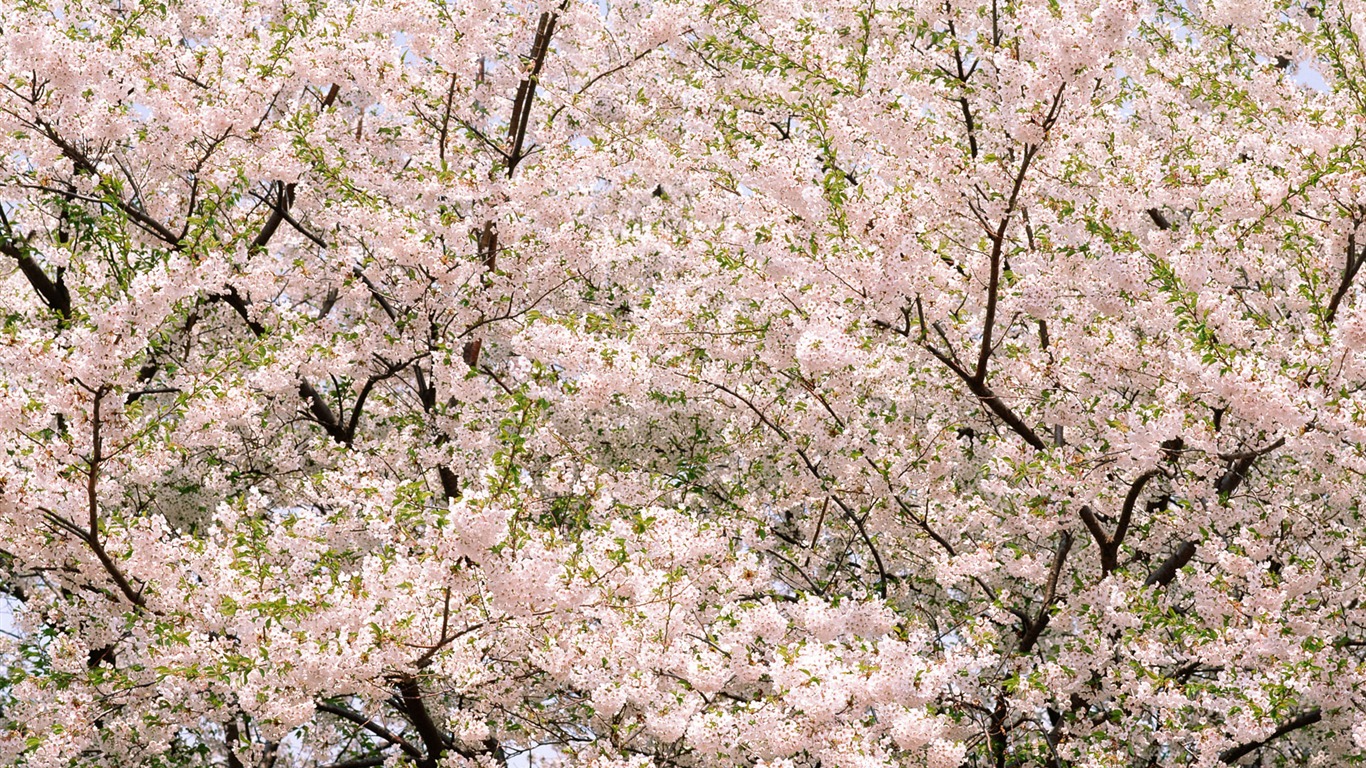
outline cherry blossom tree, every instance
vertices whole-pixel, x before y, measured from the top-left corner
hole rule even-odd
[[[430,1],[6,0],[0,9],[0,562],[7,614],[0,649],[0,756],[11,765],[269,768],[492,768],[546,762],[597,768],[1338,765],[1366,763],[1366,276],[1366,6],[1354,0],[701,1],[500,3]]]

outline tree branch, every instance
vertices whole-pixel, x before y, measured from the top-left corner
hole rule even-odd
[[[63,320],[69,319],[71,312],[71,299],[69,291],[63,279],[63,272],[59,267],[56,281],[52,280],[42,268],[28,253],[28,246],[26,241],[17,237],[1,206],[0,209],[0,225],[5,229],[0,235],[0,252],[16,260],[19,268],[44,304],[59,314]]]
[[[1031,621],[1026,622],[1020,643],[1020,652],[1026,654],[1030,652],[1048,624],[1051,618],[1049,610],[1056,598],[1058,581],[1074,539],[1070,531],[1063,531],[1047,581],[1044,598],[1035,618]]]
[[[1190,562],[1197,550],[1197,543],[1192,540],[1187,540],[1153,572],[1149,576],[1145,581],[1145,586],[1165,586],[1173,580],[1180,569]]]
[[[109,391],[106,386],[93,390],[94,398],[92,410],[92,453],[88,460],[86,489],[87,501],[87,527],[83,528],[50,510],[42,509],[49,522],[74,535],[86,544],[126,599],[139,609],[148,609],[141,588],[135,588],[104,547],[99,535],[98,486],[101,465],[104,460],[101,409],[103,400]]]
[[[320,711],[335,715],[351,722],[378,736],[393,745],[397,745],[407,754],[416,759],[420,759],[424,756],[419,749],[406,739],[360,713],[355,712],[347,708],[325,702],[317,703],[316,708]]]
[[[1219,756],[1220,761],[1226,764],[1232,764],[1276,739],[1301,729],[1314,725],[1322,720],[1322,714],[1320,708],[1313,708],[1285,723],[1264,739],[1250,742],[1224,751]]]
[[[1227,454],[1221,454],[1221,458],[1231,461],[1231,465],[1216,482],[1216,491],[1225,499],[1233,493],[1246,477],[1252,466],[1257,460],[1284,445],[1286,441],[1283,436],[1263,449]],[[1196,542],[1188,539],[1148,577],[1144,584],[1165,586],[1173,580],[1178,570],[1192,559],[1196,551]]]
[[[983,323],[982,340],[977,363],[973,378],[981,383],[985,383],[988,363],[992,350],[992,339],[999,296],[999,287],[1004,246],[1006,242],[1006,235],[1029,165],[1039,150],[1039,145],[1026,145],[1024,150],[1020,168],[1015,177],[1005,210],[994,234],[990,236],[992,247],[990,254],[990,270],[985,317]]]
[[[527,75],[520,83],[514,102],[512,117],[509,123],[509,148],[506,153],[508,177],[512,176],[517,166],[524,157],[523,148],[530,119],[531,109],[540,75],[546,59],[559,14],[567,8],[568,0],[564,1],[556,12],[544,11],[539,18],[531,52],[531,68]]]
[[[423,698],[417,678],[410,675],[402,675],[397,680],[400,697],[399,701],[403,710],[416,729],[424,745],[426,753],[425,758],[418,761],[419,768],[435,768],[442,755],[448,747],[448,742],[432,718]]]
[[[1355,231],[1348,236],[1346,260],[1342,276],[1325,312],[1325,322],[1331,324],[1334,320],[1340,305],[1361,268],[1366,262],[1366,247],[1357,248]]]

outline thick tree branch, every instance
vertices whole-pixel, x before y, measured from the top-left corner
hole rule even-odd
[[[226,722],[224,726],[225,734],[225,745],[228,761],[228,768],[244,768],[236,749],[236,745],[241,736],[239,727],[235,718]]]
[[[1366,261],[1366,247],[1358,248],[1356,240],[1356,235],[1354,231],[1348,237],[1346,260],[1340,281],[1325,311],[1325,322],[1330,324],[1334,322],[1336,314],[1342,301],[1346,295],[1357,275]]]
[[[512,116],[509,122],[509,148],[506,153],[508,177],[512,176],[517,166],[526,155],[523,151],[535,94],[559,16],[567,7],[567,0],[554,12],[544,11],[539,18],[530,56],[530,68],[526,76],[520,83],[514,101]]]
[[[1118,548],[1122,545],[1132,521],[1133,511],[1142,492],[1147,483],[1155,477],[1162,475],[1163,471],[1159,469],[1149,469],[1134,480],[1125,498],[1113,538],[1113,546],[1117,552]]]
[[[1318,707],[1307,711],[1282,725],[1266,738],[1246,743],[1224,751],[1219,756],[1220,761],[1226,764],[1232,764],[1273,741],[1295,731],[1314,725],[1322,720],[1322,713]]]
[[[1131,485],[1122,506],[1122,510],[1113,536],[1106,533],[1103,527],[1089,506],[1083,506],[1080,512],[1080,517],[1097,543],[1100,551],[1103,576],[1108,575],[1118,568],[1118,552],[1126,536],[1132,520],[1133,511],[1145,486],[1153,478],[1164,473],[1159,469],[1152,469],[1141,474]]]
[[[313,420],[321,426],[334,440],[349,445],[347,433],[336,415],[306,377],[301,376],[298,388],[299,397],[306,403]],[[242,296],[233,285],[224,293],[215,294],[212,299],[221,300],[235,310],[257,337],[263,336],[266,330],[264,326],[250,317],[249,309],[250,301]]]
[[[1145,581],[1146,586],[1165,586],[1173,580],[1180,569],[1190,562],[1197,550],[1197,543],[1192,540],[1187,540],[1153,572],[1149,576]]]
[[[416,759],[421,759],[423,755],[422,751],[400,735],[394,733],[372,719],[344,707],[324,702],[315,705],[319,711],[332,714],[353,723],[378,736],[393,745],[399,746],[403,752]]]
[[[1226,500],[1244,480],[1254,463],[1260,458],[1283,446],[1286,442],[1283,436],[1263,449],[1225,454],[1221,454],[1221,458],[1230,461],[1230,465],[1216,482],[1216,491]],[[1144,584],[1164,586],[1168,584],[1174,579],[1177,572],[1193,558],[1197,548],[1196,541],[1187,540],[1150,574]]]
[[[1020,653],[1025,654],[1030,652],[1049,623],[1051,616],[1049,612],[1057,596],[1057,587],[1067,557],[1074,540],[1071,531],[1063,531],[1046,584],[1044,597],[1035,618],[1025,623],[1020,640]]]
[[[260,250],[266,247],[278,229],[281,223],[285,222],[289,211],[293,204],[298,183],[285,183],[278,180],[275,184],[276,190],[276,202],[270,215],[252,242],[252,250]],[[340,85],[335,83],[330,86],[328,93],[320,100],[319,111],[326,110],[335,102],[340,90]]]
[[[987,732],[988,748],[990,758],[988,764],[997,768],[1006,768],[1006,762],[1008,747],[1008,730],[1006,725],[1008,717],[1007,700],[1003,693],[997,697],[991,716]]]
[[[57,280],[52,280],[42,268],[29,254],[26,240],[17,237],[1,205],[0,208],[0,226],[4,227],[0,235],[0,252],[16,261],[20,270],[33,288],[38,297],[51,309],[57,312],[64,320],[69,318],[71,313],[71,299],[69,291],[63,279],[63,272],[60,268],[56,270]]]
[[[64,319],[69,318],[71,313],[71,301],[69,292],[61,276],[63,270],[57,269],[58,278],[55,282],[51,280],[39,265],[21,249],[15,246],[13,241],[0,241],[0,252],[16,260],[19,268],[44,304],[56,312]]]
[[[424,701],[417,678],[410,675],[402,675],[397,678],[400,703],[405,714],[418,732],[425,749],[425,757],[417,762],[420,768],[434,768],[450,744],[433,719]]]
[[[275,185],[275,199],[271,214],[263,224],[257,235],[253,240],[251,249],[257,251],[266,248],[280,226],[285,220],[289,209],[293,203],[297,184],[277,181]]]
[[[1037,145],[1026,145],[1019,170],[1015,176],[1003,215],[990,239],[992,243],[989,260],[990,273],[987,294],[987,303],[983,325],[981,345],[973,378],[980,383],[986,383],[988,361],[993,350],[992,340],[998,304],[1002,262],[1007,231],[1015,210],[1022,187],[1031,162],[1041,148]]]

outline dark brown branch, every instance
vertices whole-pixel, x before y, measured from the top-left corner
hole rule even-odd
[[[477,368],[482,345],[482,339],[477,338],[465,343],[462,348],[462,360],[472,369]]]
[[[173,248],[179,248],[180,238],[168,228],[131,203],[118,196],[111,194],[114,205],[145,231],[155,236]],[[50,124],[40,119],[35,123],[55,146],[59,148],[64,156],[71,160],[75,169],[100,181],[104,178],[98,169],[96,163],[72,144],[63,139]],[[97,202],[108,203],[108,199],[101,199]]]
[[[978,145],[976,136],[974,120],[969,103],[966,97],[960,97],[958,101],[961,107],[969,143],[970,156],[975,159],[978,155]]]
[[[353,274],[357,277],[364,283],[376,302],[391,320],[398,320],[398,313],[394,307],[379,289],[364,273],[358,266],[353,269]]]
[[[1325,312],[1325,321],[1330,324],[1334,321],[1337,312],[1341,303],[1366,260],[1366,247],[1358,249],[1355,232],[1349,234],[1346,259],[1342,276]]]
[[[1020,652],[1026,654],[1030,652],[1050,621],[1050,609],[1057,596],[1057,586],[1074,538],[1070,531],[1063,531],[1060,543],[1046,583],[1044,598],[1034,619],[1025,623],[1020,639]]]
[[[1322,720],[1322,714],[1320,708],[1313,708],[1285,723],[1264,739],[1251,742],[1226,750],[1219,755],[1220,761],[1226,764],[1232,764],[1278,738],[1315,724]]]
[[[320,111],[330,108],[339,94],[340,88],[339,84],[334,83],[330,86],[329,90],[320,103]]]
[[[872,557],[879,576],[879,581],[876,587],[880,595],[886,597],[886,588],[892,577],[887,570],[883,559],[866,528],[866,514],[862,519],[837,495],[831,494],[829,498],[835,502],[868,548]],[[792,442],[789,434],[774,422],[751,400],[724,385],[707,381],[709,385],[734,397],[750,409],[760,420],[767,427],[787,442]],[[821,473],[816,463],[804,449],[794,445],[793,449],[802,460],[807,470],[825,486],[834,486],[834,482]]]
[[[929,525],[928,514],[928,502],[925,514],[918,517],[903,500],[892,491],[892,497],[907,516],[951,556],[956,555],[956,549],[941,535]],[[888,479],[889,490],[891,490],[891,485]]]
[[[64,319],[70,318],[71,302],[69,291],[61,277],[61,272],[59,268],[57,281],[52,281],[40,266],[12,241],[0,241],[0,252],[16,260],[19,268],[44,304],[56,312]]]
[[[760,420],[763,424],[771,429],[785,441],[791,441],[790,435],[779,426],[768,418],[766,414],[749,399],[724,385],[708,381],[706,383],[715,388],[730,395],[745,404]],[[810,469],[810,461],[807,465]]]
[[[312,420],[320,426],[336,441],[349,446],[354,439],[337,416],[307,378],[301,376],[298,388],[299,397],[306,403]],[[253,334],[259,337],[265,334],[265,326],[250,318],[249,309],[250,301],[241,296],[235,287],[230,286],[226,293],[216,294],[210,298],[223,301],[233,308],[246,323]]]
[[[276,189],[275,202],[272,212],[253,241],[252,250],[260,250],[266,247],[284,221],[288,210],[292,206],[297,183],[275,182]]]
[[[951,357],[938,350],[925,339],[923,326],[920,345],[958,376],[975,396],[1009,427],[1026,441],[1029,445],[1037,450],[1045,450],[1045,444],[1035,431],[1016,414],[984,383],[968,372]]]
[[[367,399],[376,384],[395,376],[407,368],[410,363],[386,363],[383,371],[368,377],[357,396],[348,421],[342,432],[344,438],[342,442],[349,447],[354,441],[357,428]]]
[[[1079,515],[1085,525],[1100,549],[1103,573],[1108,574],[1115,568],[1115,562],[1111,553],[1112,541],[1095,515],[1089,505],[1084,505],[1081,509]]]
[[[424,701],[417,678],[410,675],[403,675],[397,679],[400,703],[405,714],[416,729],[424,745],[426,754],[424,759],[418,761],[419,768],[435,768],[442,755],[448,747],[448,742],[434,721]]]
[[[130,405],[147,395],[178,391],[176,388],[164,387],[142,388],[129,393],[125,397],[125,405]],[[160,363],[155,360],[151,360],[142,366],[141,366],[136,380],[138,384],[145,384],[151,381],[161,369]]]
[[[1153,572],[1149,576],[1145,581],[1146,586],[1165,586],[1173,580],[1180,569],[1190,562],[1197,550],[1197,543],[1192,540],[1187,540]]]
[[[851,509],[846,505],[840,497],[833,494],[829,497],[835,502],[858,533],[865,546],[869,549],[874,561],[874,565],[878,572],[879,580],[875,587],[880,597],[885,599],[887,595],[887,585],[892,577],[886,569],[883,559],[866,528],[867,513],[861,518]],[[798,448],[797,452],[806,464],[809,470],[817,479],[828,483],[827,479],[819,473],[815,465],[808,457],[803,449]]]
[[[234,286],[228,286],[225,293],[214,294],[209,296],[209,301],[221,301],[229,305],[247,325],[254,335],[259,337],[265,334],[265,326],[251,318],[249,310],[250,301],[241,295]]]
[[[487,221],[482,229],[476,232],[478,243],[477,250],[479,259],[490,272],[496,271],[497,267],[498,241],[498,233],[496,224],[492,221]]]
[[[1216,487],[1219,494],[1224,497],[1230,496],[1242,482],[1256,460],[1257,455],[1246,455],[1231,462],[1229,469],[1219,479]]]
[[[88,521],[88,528],[92,542],[99,543],[98,519],[98,504],[97,487],[100,470],[100,465],[103,460],[102,416],[101,411],[102,403],[106,390],[102,387],[94,392],[91,421],[92,437],[92,453],[90,458],[87,479]]]
[[[278,741],[268,741],[264,743],[263,758],[261,764],[261,768],[275,768],[280,753]]]
[[[349,445],[348,436],[337,417],[317,391],[306,378],[301,377],[298,391],[300,398],[306,402],[313,421],[320,425],[329,436],[342,444]]]
[[[1014,212],[1030,164],[1039,150],[1038,145],[1027,145],[1024,150],[1020,168],[1015,177],[1005,210],[995,232],[991,235],[990,270],[985,317],[983,323],[981,346],[973,378],[982,383],[986,381],[988,362],[993,349],[992,340],[999,296],[999,288],[1004,247],[1007,241],[1006,234]]]
[[[512,176],[517,166],[525,156],[523,148],[530,119],[531,110],[539,80],[548,52],[559,14],[567,8],[567,0],[554,12],[544,11],[539,18],[530,57],[531,67],[526,77],[520,82],[514,102],[512,117],[509,123],[509,148],[506,154],[508,177]]]
[[[989,764],[997,768],[1006,768],[1006,764],[1008,741],[1008,734],[1006,724],[1008,715],[1007,702],[1004,694],[1000,694],[997,698],[991,716],[987,734],[990,759]]]
[[[446,170],[446,150],[455,88],[457,84],[457,75],[452,73],[447,95],[439,134],[438,157],[442,169]]]
[[[322,702],[317,704],[316,708],[320,711],[335,715],[360,726],[390,743],[398,746],[407,754],[416,759],[421,759],[423,755],[419,749],[406,739],[399,735],[392,732],[372,719],[344,707]]]
[[[228,768],[245,768],[237,753],[235,744],[240,740],[240,731],[235,718],[225,723],[225,747],[227,752],[228,764]]]
[[[1216,482],[1216,491],[1225,499],[1235,491],[1246,477],[1255,462],[1260,458],[1283,446],[1286,441],[1283,437],[1262,449],[1220,455],[1232,463]],[[1193,558],[1196,550],[1196,543],[1192,540],[1187,540],[1152,573],[1145,583],[1149,585],[1160,585],[1164,586],[1174,579],[1176,572]]]
[[[1247,451],[1224,453],[1219,454],[1220,459],[1226,461],[1239,461],[1251,458],[1255,459],[1267,454],[1285,445],[1286,441],[1286,437],[1281,437],[1264,448]]]
[[[0,235],[0,253],[15,259],[21,271],[41,300],[64,319],[69,319],[71,311],[71,300],[69,291],[63,279],[63,272],[60,268],[56,271],[57,279],[53,281],[42,268],[28,253],[27,241],[16,237],[11,224],[0,207],[0,224],[4,230]]]
[[[1117,550],[1124,540],[1131,523],[1133,511],[1142,492],[1147,483],[1153,478],[1163,474],[1162,470],[1156,469],[1150,469],[1142,474],[1132,483],[1124,501],[1120,517],[1113,538],[1113,547]]]
[[[1115,571],[1118,566],[1118,553],[1130,526],[1134,509],[1146,484],[1154,477],[1163,474],[1162,470],[1153,469],[1143,473],[1132,483],[1124,501],[1120,517],[1113,536],[1107,534],[1089,506],[1083,506],[1080,512],[1080,517],[1096,541],[1100,550],[1103,576]]]
[[[97,487],[103,460],[102,414],[101,410],[103,399],[108,390],[102,387],[94,391],[94,399],[92,407],[92,449],[87,476],[88,534],[86,542],[120,590],[129,601],[140,608],[145,607],[145,602],[141,589],[134,590],[130,582],[105,550],[99,534],[98,497]]]
[[[605,70],[592,77],[582,86],[573,93],[575,97],[580,96],[598,82],[612,75],[625,69],[665,45],[661,43],[634,55],[621,63]],[[562,104],[551,114],[550,121],[554,121],[567,104]],[[779,129],[780,134],[784,133],[783,128],[775,123],[770,123]],[[782,136],[786,139],[787,135]]]
[[[293,205],[297,183],[285,183],[278,180],[275,184],[276,190],[276,202],[273,208],[272,213],[254,239],[252,245],[252,250],[259,250],[265,248],[278,229],[281,223],[285,222],[289,210]],[[327,94],[320,101],[320,110],[325,110],[333,104],[339,93],[340,88],[339,84],[332,84]]]
[[[1042,439],[989,388],[983,384],[974,384],[969,381],[969,388],[992,412],[1031,446],[1037,450],[1045,450],[1046,446]]]
[[[414,668],[423,669],[431,665],[433,659],[438,652],[460,638],[483,627],[484,623],[477,623],[458,632],[448,634],[445,627],[443,627],[441,639],[432,646],[427,648],[424,652],[414,663]],[[447,602],[449,602],[449,591],[447,591]]]
[[[460,496],[459,480],[454,471],[444,465],[438,466],[438,473],[442,488],[443,494],[449,499],[454,499]]]
[[[74,535],[86,544],[125,598],[139,609],[148,609],[141,588],[133,588],[132,583],[109,554],[104,546],[99,534],[98,486],[102,464],[104,460],[102,429],[103,425],[102,408],[103,399],[110,392],[106,386],[93,390],[94,400],[92,408],[92,451],[88,461],[86,489],[87,499],[87,522],[85,528],[49,510],[43,509],[45,517],[51,524]]]
[[[275,213],[265,225],[270,225],[270,221],[275,221],[264,242],[254,247],[264,247],[279,226],[279,220],[283,221],[292,227],[315,245],[324,249],[329,244],[290,215],[290,206],[294,205],[294,196],[295,184],[280,184],[281,188],[274,202],[254,193],[254,197],[272,207]],[[265,227],[262,227],[261,234],[265,235]],[[257,239],[262,237],[258,234]]]
[[[382,755],[376,755],[368,757],[360,758],[329,764],[324,768],[376,768],[385,764],[386,758]]]
[[[921,345],[953,371],[990,410],[1033,448],[1040,451],[1046,450],[1046,445],[1033,429],[999,398],[987,384],[989,360],[994,350],[993,342],[1007,231],[1017,206],[1030,165],[1041,149],[1041,144],[1026,144],[1019,169],[1015,174],[1002,216],[994,230],[988,229],[988,237],[992,245],[989,257],[990,272],[981,344],[974,370],[970,373],[950,355],[941,352],[927,342],[924,318],[917,302],[921,325]],[[1060,115],[1065,85],[1060,87],[1047,114],[1041,123],[1046,135]]]

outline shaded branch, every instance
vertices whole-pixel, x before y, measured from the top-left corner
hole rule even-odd
[[[365,715],[337,705],[322,702],[315,705],[319,711],[329,713],[351,722],[378,736],[393,745],[399,746],[405,753],[416,759],[421,759],[423,755],[419,749],[400,735],[394,733]]]
[[[131,581],[122,571],[104,546],[99,534],[98,487],[102,463],[104,459],[102,427],[103,420],[101,411],[104,397],[110,392],[106,386],[93,390],[94,399],[92,410],[92,453],[88,460],[86,489],[87,501],[87,522],[84,528],[50,510],[41,509],[47,520],[55,526],[72,534],[87,545],[125,598],[138,609],[147,609],[142,588],[134,588]]]
[[[1216,491],[1225,499],[1233,493],[1246,477],[1254,463],[1260,458],[1283,446],[1286,441],[1283,437],[1262,449],[1220,455],[1232,463],[1216,482]],[[1150,586],[1154,585],[1165,586],[1175,578],[1176,573],[1194,557],[1197,546],[1195,540],[1187,540],[1154,571],[1144,583]]]
[[[1049,610],[1056,599],[1058,582],[1074,539],[1071,531],[1063,531],[1061,539],[1046,584],[1044,598],[1034,619],[1025,621],[1020,642],[1020,653],[1029,653],[1047,626],[1051,617]]]
[[[1231,764],[1277,739],[1298,730],[1314,725],[1322,720],[1322,714],[1320,708],[1313,708],[1285,723],[1264,739],[1250,742],[1241,745],[1221,752],[1219,756],[1220,761],[1226,764]]]
[[[1325,322],[1331,324],[1334,320],[1340,305],[1366,260],[1366,247],[1357,248],[1355,231],[1348,236],[1346,260],[1340,281],[1325,311]]]
[[[520,83],[514,102],[512,117],[509,123],[509,148],[506,153],[508,177],[512,176],[517,166],[526,155],[523,150],[535,93],[559,16],[567,7],[567,0],[554,12],[544,11],[539,18],[530,56],[531,64],[528,74]]]
[[[1131,485],[1123,503],[1122,510],[1113,536],[1107,534],[1089,505],[1081,507],[1080,517],[1097,543],[1100,551],[1103,577],[1113,572],[1118,568],[1118,552],[1126,536],[1132,520],[1133,511],[1144,488],[1151,479],[1164,473],[1159,469],[1151,469],[1141,474]]]
[[[0,235],[0,252],[16,260],[19,268],[44,304],[59,314],[64,320],[69,318],[71,313],[71,299],[69,291],[63,279],[63,270],[58,267],[56,280],[51,279],[38,263],[29,255],[27,241],[15,236],[11,224],[0,206],[0,226],[4,227]]]
[[[386,759],[383,755],[376,755],[368,757],[360,758],[329,764],[324,768],[376,768],[385,764]]]
[[[1197,550],[1197,543],[1192,540],[1187,540],[1155,570],[1148,577],[1145,581],[1145,586],[1165,586],[1173,580],[1180,569],[1190,562]]]
[[[143,230],[163,241],[174,249],[179,249],[181,238],[164,225],[136,206],[121,197],[110,192],[109,196],[112,200],[112,204],[126,215]],[[38,118],[35,124],[74,166],[76,170],[103,182],[104,176],[99,172],[96,162],[59,135],[51,124]],[[93,200],[100,203],[110,203],[111,199],[102,198]]]
[[[417,678],[410,675],[402,675],[397,678],[400,705],[403,711],[418,732],[425,749],[425,758],[418,760],[419,768],[434,768],[449,745],[446,738],[434,721],[424,701]]]

